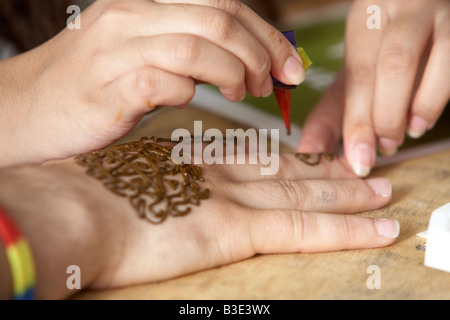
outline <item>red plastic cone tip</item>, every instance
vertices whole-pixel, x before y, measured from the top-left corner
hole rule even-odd
[[[291,110],[291,102],[292,90],[288,89],[275,88],[274,91],[277,100],[282,116],[284,120],[288,135],[290,135],[291,131],[291,122],[290,118]]]

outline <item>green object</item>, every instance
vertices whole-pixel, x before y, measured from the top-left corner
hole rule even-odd
[[[305,71],[309,71],[308,70],[311,66],[313,63],[303,48],[298,48],[297,51],[299,54],[302,60],[304,68]]]

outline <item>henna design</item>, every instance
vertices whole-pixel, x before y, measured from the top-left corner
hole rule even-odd
[[[151,140],[145,137],[139,141],[112,147],[104,150],[82,155],[76,158],[78,164],[87,168],[87,174],[101,181],[105,187],[117,195],[128,198],[131,204],[141,218],[145,219],[154,224],[159,224],[165,221],[169,215],[174,216],[184,216],[190,213],[192,205],[198,206],[202,200],[209,198],[209,189],[202,190],[198,182],[203,182],[202,173],[202,168],[198,166],[185,164],[175,165],[171,157],[173,147],[157,144],[167,140],[153,137]]]
[[[333,154],[322,153],[318,154],[298,153],[296,153],[295,156],[297,159],[310,166],[315,166],[320,164],[323,158],[328,161],[332,161],[338,158],[338,156]]]

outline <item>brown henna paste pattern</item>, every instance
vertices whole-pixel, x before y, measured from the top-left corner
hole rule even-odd
[[[324,159],[328,161],[332,161],[338,158],[338,156],[333,154],[319,153],[321,154],[319,154],[295,153],[295,157],[299,160],[301,161],[305,164],[311,166],[315,166],[320,164],[323,158]]]
[[[77,163],[87,168],[87,174],[101,181],[105,187],[117,195],[128,198],[131,204],[141,218],[145,219],[154,224],[159,224],[163,222],[170,216],[184,216],[190,213],[192,205],[198,206],[202,200],[209,198],[209,190],[200,188],[199,182],[204,182],[201,167],[187,164],[175,165],[171,158],[172,146],[164,146],[158,143],[167,140],[155,138],[143,138],[139,141],[116,146],[103,150],[76,157]]]

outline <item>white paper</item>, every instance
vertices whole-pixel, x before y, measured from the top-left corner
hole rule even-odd
[[[450,203],[434,211],[431,217],[428,230],[426,234],[427,240],[427,244],[425,256],[425,266],[443,271],[450,272]]]
[[[425,231],[416,235],[422,238],[427,239],[428,237],[428,231]]]

